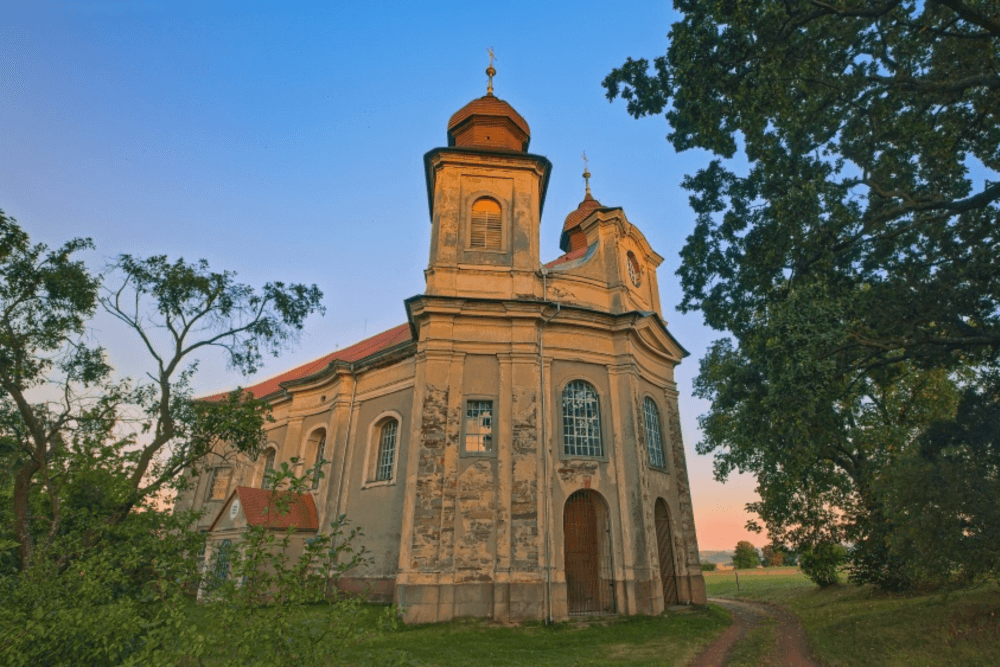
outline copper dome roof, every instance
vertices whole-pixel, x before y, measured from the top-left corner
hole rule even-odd
[[[599,209],[604,208],[600,202],[592,197],[588,187],[588,192],[577,208],[566,217],[560,240],[560,247],[565,251],[572,251],[585,246],[586,238],[579,226],[590,214]]]
[[[448,124],[448,134],[449,146],[489,148],[526,151],[530,140],[530,128],[521,115],[517,113],[509,103],[489,94],[471,101],[451,117]]]
[[[575,227],[594,211],[602,207],[601,203],[595,199],[588,193],[584,199],[579,205],[577,209],[571,212],[566,218],[564,224],[564,231],[568,231]]]

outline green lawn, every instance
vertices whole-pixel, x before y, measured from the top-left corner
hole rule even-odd
[[[830,665],[879,665],[894,666],[927,665],[1000,666],[1000,588],[994,585],[959,592],[912,595],[892,595],[879,593],[870,588],[843,584],[822,591],[799,573],[769,573],[758,570],[740,573],[740,586],[737,590],[733,573],[704,573],[710,597],[735,597],[764,600],[781,604],[795,613],[802,621],[817,656]]]
[[[409,626],[400,624],[395,631],[381,632],[366,642],[340,648],[332,664],[363,667],[456,666],[589,665],[685,665],[708,643],[731,624],[730,614],[719,606],[675,610],[656,617],[612,617],[565,622],[547,626],[534,622],[515,627],[492,623],[479,619],[462,619],[447,623]],[[301,608],[289,622],[301,626],[324,622],[324,606]],[[363,626],[375,629],[383,607],[372,605],[362,608]],[[201,628],[211,624],[210,612],[203,606],[192,605],[190,616]],[[207,666],[224,664],[220,653],[211,651],[200,664]]]
[[[559,623],[548,627],[535,623],[512,628],[470,619],[432,625],[406,626],[347,652],[342,656],[348,664],[366,665],[395,664],[388,660],[398,656],[400,665],[483,666],[558,665],[684,665],[731,623],[729,613],[717,607],[672,612],[656,617],[621,617],[598,623],[576,622]]]

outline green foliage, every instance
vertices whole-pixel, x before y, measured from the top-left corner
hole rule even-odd
[[[56,553],[36,553],[32,566],[20,572],[11,567],[0,575],[0,663],[7,665],[175,665],[210,659],[214,665],[327,665],[348,647],[396,627],[395,609],[385,607],[374,624],[361,611],[361,599],[336,592],[336,577],[366,561],[366,553],[355,544],[362,531],[346,528],[346,517],[340,516],[327,531],[307,540],[299,553],[294,529],[279,533],[260,526],[250,527],[230,555],[227,578],[219,581],[200,571],[205,535],[195,530],[196,513],[175,514],[146,507],[113,524],[104,522],[99,512],[72,522],[79,532],[61,534],[58,541],[45,545]],[[284,491],[275,493],[269,510],[279,516],[287,512],[291,502],[311,485],[315,469],[299,477],[287,468],[277,473],[274,480]],[[186,609],[200,586],[207,623],[195,624]],[[90,548],[82,548],[83,537],[96,529],[105,533]],[[70,560],[56,554],[79,552]]]
[[[207,569],[201,597],[213,622],[206,630],[204,642],[210,653],[226,665],[319,665],[336,664],[342,651],[375,635],[379,631],[394,630],[397,623],[395,609],[386,607],[374,627],[362,614],[362,597],[339,593],[335,582],[344,572],[370,562],[365,549],[357,547],[356,540],[364,533],[359,529],[347,529],[347,518],[341,514],[326,530],[308,538],[291,528],[279,533],[261,524],[249,526],[226,553],[226,567],[219,567],[219,547],[214,551],[214,567]],[[322,475],[320,462],[301,476],[294,474],[294,462],[272,472],[270,503],[265,511],[272,516],[286,515],[299,496],[308,493],[315,475]],[[299,613],[302,609],[320,607],[322,611],[305,616]],[[193,657],[179,647],[183,656]]]
[[[701,565],[701,570],[704,572],[711,572],[716,571],[717,567],[716,563],[703,562]]]
[[[145,508],[131,513],[127,519],[114,525],[84,516],[73,516],[73,529],[61,533],[57,539],[40,546],[30,566],[20,571],[8,566],[0,575],[0,662],[5,665],[114,665],[125,664],[164,665],[177,664],[173,659],[163,658],[163,645],[175,637],[190,638],[193,630],[182,612],[187,593],[196,589],[198,580],[196,557],[204,542],[201,534],[188,528],[195,515],[174,515]],[[102,538],[85,549],[85,540],[97,530]]]
[[[212,348],[223,350],[231,366],[247,374],[258,368],[264,351],[276,353],[300,331],[305,317],[319,309],[320,292],[315,286],[268,284],[260,291],[236,282],[232,272],[212,272],[206,263],[169,262],[163,257],[140,259],[123,254],[97,278],[73,255],[92,246],[88,240],[74,239],[55,252],[30,243],[27,233],[0,211],[0,449],[3,489],[10,502],[2,537],[18,543],[14,562],[19,569],[32,567],[33,553],[55,554],[51,547],[69,527],[63,521],[80,519],[72,504],[85,505],[95,521],[122,523],[131,511],[181,483],[180,474],[225,442],[230,451],[254,452],[260,446],[267,410],[260,402],[238,392],[215,402],[195,401],[190,390],[199,354]],[[149,355],[150,368],[143,380],[114,379],[104,351],[84,336],[85,324],[99,307],[118,320]],[[81,552],[93,547],[102,531],[96,529],[82,537]]]
[[[821,587],[827,587],[839,583],[839,572],[846,562],[847,558],[847,549],[840,544],[829,542],[822,542],[817,544],[806,546],[801,549],[799,560],[801,570],[808,578]]]
[[[961,395],[969,390],[996,404],[1000,386],[992,369],[1000,362],[1000,242],[995,230],[1000,208],[1000,30],[992,5],[978,0],[862,2],[735,0],[728,2],[678,2],[681,20],[672,27],[668,53],[652,62],[630,59],[604,81],[610,100],[621,94],[634,116],[665,112],[675,149],[704,148],[717,157],[685,181],[698,222],[681,253],[682,310],[702,310],[708,325],[732,335],[711,345],[696,382],[696,394],[711,401],[698,451],[715,454],[717,478],[724,479],[735,470],[756,474],[761,501],[750,505],[773,536],[795,546],[827,541],[850,541],[864,564],[854,574],[885,587],[897,586],[888,573],[930,543],[920,525],[938,522],[953,539],[970,532],[983,551],[1000,552],[1000,531],[991,512],[964,513],[977,497],[941,504],[920,483],[936,474],[920,435],[934,429],[965,433],[982,432],[990,421],[985,410],[958,410]],[[996,440],[981,440],[977,450],[949,445],[952,468],[989,482],[998,447]],[[953,566],[966,573],[987,574],[978,556],[951,550]],[[906,510],[901,499],[934,510],[928,520]]]
[[[0,212],[0,611],[0,664],[49,665],[177,664],[178,656],[204,654],[207,636],[185,618],[183,601],[199,587],[198,561],[205,540],[190,528],[196,517],[162,510],[170,492],[185,486],[181,472],[195,467],[211,452],[257,451],[263,440],[263,427],[269,417],[266,406],[239,391],[211,402],[194,400],[191,388],[197,355],[211,348],[222,349],[233,367],[247,373],[258,368],[264,352],[276,352],[294,338],[308,314],[319,309],[320,292],[313,286],[272,284],[259,291],[236,282],[233,274],[212,272],[204,261],[193,264],[156,257],[145,260],[122,255],[99,277],[74,256],[91,245],[88,240],[72,240],[56,251],[31,243],[26,232]],[[85,327],[99,307],[120,321],[151,358],[144,380],[114,378],[104,350],[92,344]],[[338,558],[350,552],[351,534],[330,536],[342,541],[333,552]],[[277,588],[293,590],[284,579]]]
[[[734,553],[733,560],[735,569],[748,569],[755,568],[761,563],[756,549],[749,541],[741,541],[737,543]]]

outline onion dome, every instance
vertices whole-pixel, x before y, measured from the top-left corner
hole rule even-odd
[[[590,173],[586,168],[583,174],[586,184],[586,195],[577,208],[566,217],[560,241],[560,248],[565,252],[571,252],[587,246],[586,237],[579,224],[584,220],[594,211],[603,207],[600,202],[592,196],[589,184]]]
[[[492,79],[496,72],[492,65],[492,51],[491,54],[491,66],[485,71],[489,77],[489,84],[487,94],[470,102],[452,116],[448,124],[448,147],[467,147],[526,152],[530,141],[530,130],[526,121],[515,111],[511,105],[493,95]]]

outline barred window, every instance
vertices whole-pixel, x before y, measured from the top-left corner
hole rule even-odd
[[[594,387],[588,383],[580,380],[574,380],[565,387],[562,397],[564,454],[568,456],[595,456],[600,457],[604,455],[601,434],[599,399]]]
[[[472,452],[489,453],[493,452],[493,401],[487,400],[471,400],[467,402],[465,422],[465,441],[464,446],[466,452]]]
[[[214,468],[213,474],[209,490],[209,494],[208,501],[221,500],[225,499],[229,484],[232,472],[232,468]]]
[[[473,204],[470,229],[470,246],[473,248],[502,249],[502,232],[501,209],[499,203],[490,198],[480,198]]]
[[[392,479],[396,450],[398,430],[398,422],[394,419],[390,419],[383,424],[380,430],[378,454],[375,478],[376,481],[388,481]]]
[[[654,401],[647,396],[644,401],[644,414],[646,441],[647,445],[650,465],[655,467],[664,468],[665,464],[660,427],[660,420],[659,411]]]

